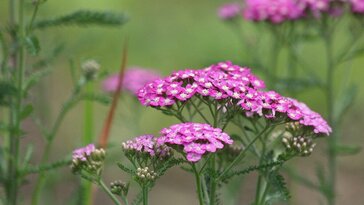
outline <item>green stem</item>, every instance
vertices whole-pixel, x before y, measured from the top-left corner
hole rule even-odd
[[[215,205],[216,203],[216,197],[217,181],[213,176],[209,176],[209,182],[210,186],[209,193],[210,200],[209,198],[210,204],[211,205]],[[216,165],[215,155],[213,155],[210,160],[209,167],[209,169],[214,171],[215,174],[216,167],[215,163]]]
[[[267,131],[268,127],[267,125],[245,148],[239,154],[228,166],[219,176],[216,180],[219,180],[227,174],[237,163],[241,161],[241,159],[250,148],[255,142],[257,140]]]
[[[335,68],[333,56],[332,39],[331,34],[327,32],[324,37],[326,53],[327,57],[327,64],[326,87],[326,99],[327,105],[328,123],[332,126],[334,131],[328,139],[329,149],[327,150],[329,170],[329,180],[328,193],[326,196],[329,205],[335,205],[336,178],[337,164],[337,157],[336,148],[338,141],[338,136],[336,132],[336,123],[333,117],[334,107],[334,70]]]
[[[98,183],[105,193],[111,198],[115,205],[121,205],[121,204],[114,194],[111,193],[111,192],[102,180],[100,179],[98,182]]]
[[[200,205],[204,205],[203,200],[203,194],[201,186],[201,180],[200,175],[196,168],[195,164],[193,164],[191,165],[193,170],[195,174],[195,178],[196,182],[197,191],[199,202]]]
[[[144,185],[142,186],[143,196],[143,205],[148,205],[148,186]]]
[[[7,202],[9,205],[13,205],[17,204],[19,179],[18,178],[18,167],[19,149],[21,130],[21,117],[20,117],[22,108],[23,94],[22,90],[24,77],[24,66],[25,56],[24,47],[22,43],[18,41],[17,37],[13,35],[13,41],[19,44],[19,47],[17,53],[13,55],[15,61],[14,67],[16,71],[16,86],[18,89],[15,106],[11,106],[11,120],[12,130],[10,133],[10,140],[9,149],[10,155],[8,163],[8,172],[6,188]],[[24,13],[23,9],[24,5],[24,0],[19,0],[18,11],[18,15],[19,21],[18,25],[19,31],[18,30],[20,39],[24,39],[25,35],[24,28]],[[15,1],[10,1],[10,19],[12,26],[16,26],[15,17]]]
[[[267,185],[267,183],[265,179],[263,178],[263,174],[259,172],[258,180],[257,185],[256,192],[255,205],[264,205],[264,195],[265,189]],[[265,143],[263,141],[262,151],[260,161],[259,165],[260,164],[261,166],[264,162],[264,160],[266,149]]]
[[[94,134],[93,123],[94,118],[93,109],[93,101],[91,100],[86,100],[84,106],[84,133],[82,141],[83,146],[84,145],[89,144],[93,142],[93,132]],[[92,183],[86,180],[82,180],[81,182],[82,192],[83,198],[82,196],[83,201],[78,202],[84,205],[91,205],[93,204],[92,187]],[[94,93],[94,88],[93,84],[88,83],[85,88],[87,93],[92,94]]]

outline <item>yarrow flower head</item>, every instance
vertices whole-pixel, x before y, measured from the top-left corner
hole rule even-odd
[[[305,104],[294,99],[285,97],[273,91],[253,91],[252,95],[249,93],[244,97],[238,103],[247,114],[249,116],[256,114],[272,120],[276,119],[280,119],[281,116],[286,116],[288,120],[297,122],[301,125],[307,127],[313,128],[313,134],[324,134],[328,135],[332,131],[330,126],[327,123],[321,116],[321,115],[313,111]]]
[[[105,160],[105,152],[102,148],[98,149],[95,148],[95,145],[91,144],[90,144],[85,147],[79,148],[73,151],[72,160],[72,165],[71,167],[73,172],[76,173],[82,170],[84,170],[90,173],[99,174],[101,170],[103,163],[104,158]]]
[[[225,4],[220,7],[219,6],[218,12],[218,16],[223,20],[230,20],[240,15],[241,10],[241,6],[237,3],[227,3],[229,4]]]
[[[152,157],[157,157],[161,159],[164,158],[171,156],[172,152],[170,148],[169,147],[165,145],[160,143],[156,143],[156,138],[152,135],[143,135],[141,136],[135,138],[135,139],[127,141],[122,143],[122,147],[125,153],[126,152],[132,154],[146,154]]]
[[[228,134],[224,133],[220,128],[214,128],[207,124],[194,123],[188,122],[189,123],[184,123],[173,125],[171,127],[163,129],[161,132],[162,136],[158,138],[158,143],[169,145],[171,146],[175,145],[175,146],[183,148],[183,151],[186,155],[187,160],[191,162],[196,162],[200,160],[204,154],[216,152],[218,150],[222,149],[225,145],[229,145],[233,143],[233,141]]]
[[[249,68],[242,67],[235,65],[228,61],[216,64],[200,70],[194,70],[188,69],[175,72],[171,75],[165,78],[154,81],[148,84],[139,90],[138,96],[139,100],[143,105],[148,106],[159,107],[170,106],[174,104],[178,101],[186,101],[195,96],[205,97],[209,97],[216,100],[229,99],[238,99],[249,89],[260,89],[266,87],[263,81],[251,73]]]
[[[295,0],[246,0],[245,8],[243,12],[243,16],[248,20],[255,21],[268,21],[274,23],[280,23],[287,20],[294,20],[302,16],[303,12],[303,8],[297,4]]]
[[[135,95],[137,94],[139,89],[141,88],[146,84],[160,78],[161,76],[156,72],[151,70],[134,67],[127,69],[124,74],[124,77],[122,87],[124,89]],[[119,74],[114,74],[105,79],[103,83],[103,89],[107,92],[116,92],[119,81]]]

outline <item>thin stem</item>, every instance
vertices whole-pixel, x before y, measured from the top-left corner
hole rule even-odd
[[[143,196],[143,205],[148,205],[148,186],[144,185],[142,186]]]
[[[338,141],[338,136],[335,129],[336,127],[336,123],[333,115],[334,109],[334,70],[335,68],[333,56],[332,39],[331,33],[326,32],[324,38],[326,52],[327,60],[327,64],[326,87],[326,98],[327,106],[328,122],[334,129],[334,131],[328,139],[329,144],[329,148],[327,152],[328,156],[329,174],[329,181],[330,185],[328,187],[329,191],[326,197],[329,205],[335,205],[335,199],[336,181],[337,157],[336,148]]]
[[[209,198],[210,196],[209,202],[210,200],[210,205],[214,205],[216,202],[216,193],[217,185],[217,181],[214,177],[210,175],[209,178],[210,189],[209,190]],[[214,171],[215,172],[216,167],[215,163],[216,165],[215,155],[213,155],[210,160],[209,166],[210,170]]]
[[[192,100],[191,103],[195,109],[204,120],[206,123],[211,124],[199,109],[194,103]]]
[[[24,46],[20,43],[18,50],[18,53],[14,55],[15,61],[14,67],[16,70],[16,86],[18,89],[15,106],[11,108],[11,116],[13,129],[10,133],[10,142],[9,149],[10,155],[8,163],[8,173],[6,188],[7,200],[8,204],[13,205],[17,204],[18,185],[19,181],[17,173],[18,173],[19,148],[21,131],[21,120],[22,120],[20,116],[22,108],[23,94],[22,90],[24,77],[24,67],[25,55]],[[19,36],[22,40],[25,36],[24,27],[24,13],[23,9],[24,5],[24,0],[19,0],[18,15],[19,25],[18,23],[19,31]],[[10,20],[12,24],[11,26],[15,26],[15,2],[10,0]],[[19,43],[16,37],[12,37],[15,43]]]
[[[102,180],[100,179],[98,182],[98,183],[105,193],[111,198],[115,205],[121,205],[121,204],[114,194],[111,193],[111,192]]]
[[[193,164],[191,165],[193,170],[195,174],[196,185],[197,187],[197,191],[199,202],[200,205],[204,205],[203,200],[203,194],[202,190],[201,185],[200,173],[197,170],[195,164],[191,163]]]
[[[216,180],[219,180],[233,168],[241,159],[249,149],[255,142],[257,140],[263,135],[266,130],[267,132],[268,126],[266,126],[254,139],[250,142],[246,148],[242,150],[239,154],[225,169],[219,176]]]
[[[82,144],[84,145],[89,144],[93,142],[93,135],[94,131],[93,126],[94,115],[93,110],[93,101],[91,100],[86,100],[84,106],[84,134],[82,140]],[[82,194],[83,195],[81,203],[84,205],[92,205],[93,203],[93,190],[95,187],[93,189],[93,184],[90,182],[86,180],[81,180]],[[87,93],[92,94],[94,93],[94,88],[93,84],[88,83],[85,88],[87,92]]]
[[[35,4],[34,7],[35,5],[33,12],[29,25],[27,30],[27,34],[28,34],[32,31],[33,25],[39,9],[40,1],[38,0],[33,4]]]

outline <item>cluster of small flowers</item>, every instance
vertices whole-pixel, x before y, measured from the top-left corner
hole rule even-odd
[[[313,150],[316,145],[311,139],[303,136],[299,136],[295,137],[286,137],[282,138],[282,141],[285,146],[287,150],[296,152],[297,153],[302,156],[306,156],[310,155],[313,151]]]
[[[293,0],[245,0],[245,8],[243,12],[243,15],[245,19],[253,21],[269,21],[273,23],[280,23],[287,20],[293,20],[298,18],[302,16],[303,8],[299,5]]]
[[[137,168],[136,173],[136,177],[137,177],[139,181],[143,182],[143,183],[151,181],[154,181],[157,176],[157,174],[152,170],[148,168],[150,167],[145,167],[143,168]]]
[[[143,87],[145,84],[153,81],[160,78],[161,76],[157,73],[156,72],[151,70],[134,67],[126,70],[124,74],[123,85],[122,83],[122,88],[135,95],[137,95],[139,89]],[[114,74],[105,79],[103,83],[103,90],[107,92],[115,92],[117,89],[119,81],[119,74]]]
[[[340,16],[345,8],[345,2],[350,3],[351,11],[355,13],[364,13],[364,0],[343,0],[345,1],[337,0],[332,1],[328,0],[245,0],[245,7],[243,11],[243,15],[246,20],[255,21],[268,21],[274,23],[280,23],[286,21],[295,20],[300,18],[304,18],[311,15],[318,17],[322,12],[326,12],[332,16]]]
[[[72,163],[71,167],[73,171],[73,172],[77,172],[83,169],[89,172],[97,172],[101,169],[103,164],[103,160],[105,159],[105,152],[102,148],[97,150],[93,144],[90,144],[85,147],[80,148],[73,151]]]
[[[241,11],[241,7],[240,4],[236,3],[227,3],[229,4],[225,4],[220,7],[219,6],[218,12],[218,16],[223,20],[230,20],[240,15]]]
[[[201,70],[184,70],[178,71],[163,79],[157,80],[150,83],[140,89],[138,94],[139,100],[143,105],[157,107],[170,106],[176,103],[176,101],[186,101],[196,95],[206,97],[210,97],[216,100],[220,100],[229,98],[234,99],[239,99],[249,91],[264,88],[265,86],[263,81],[251,73],[249,68],[245,68],[235,65],[228,61],[229,62],[222,62],[211,66]]]
[[[291,120],[296,121],[305,126],[313,127],[314,134],[329,134],[332,130],[325,120],[317,113],[309,109],[305,104],[290,98],[284,97],[273,91],[266,91],[260,90],[265,87],[264,82],[250,72],[250,69],[235,65],[229,62],[222,62],[201,70],[187,70],[177,71],[167,78],[158,80],[148,84],[140,90],[138,95],[141,103],[146,106],[160,107],[173,105],[178,101],[185,101],[196,95],[205,97],[209,97],[215,100],[228,99],[236,100],[237,104],[241,106],[248,116],[255,114],[271,119],[275,118],[277,112],[285,115]]]
[[[127,195],[129,188],[129,183],[126,183],[120,180],[116,180],[118,181],[111,182],[110,185],[110,190],[113,194],[118,195],[125,195],[123,196]]]
[[[186,153],[187,160],[191,162],[196,162],[200,160],[203,155],[209,152],[215,152],[218,150],[223,148],[225,144],[232,144],[233,142],[229,135],[223,132],[218,128],[214,128],[208,124],[192,123],[183,123],[174,125],[168,128],[164,128],[161,132],[162,136],[158,138],[158,143],[181,146],[183,147],[183,152]]]
[[[125,153],[132,153],[147,154],[153,157],[155,156],[161,159],[172,155],[172,149],[167,146],[163,144],[157,143],[156,142],[156,138],[152,135],[144,135],[140,136],[135,138],[135,139],[127,141],[122,143],[122,147]]]
[[[273,91],[256,91],[250,94],[251,98],[245,98],[238,102],[245,111],[248,116],[255,114],[274,120],[276,113],[280,113],[285,115],[291,120],[296,121],[300,124],[304,126],[312,127],[315,134],[324,134],[328,135],[332,131],[330,126],[327,123],[321,116],[321,115],[313,111],[309,108],[303,103],[291,98],[284,97],[277,93]]]

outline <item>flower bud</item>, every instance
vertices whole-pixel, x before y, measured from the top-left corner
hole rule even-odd
[[[96,78],[97,74],[98,73],[100,69],[100,64],[95,60],[91,59],[83,62],[81,66],[85,77],[88,80],[92,80]]]

